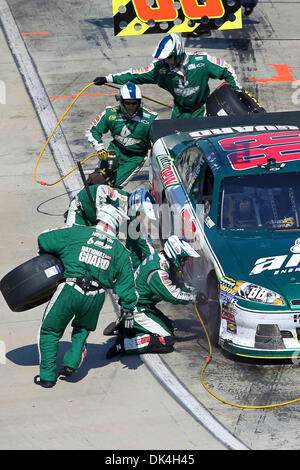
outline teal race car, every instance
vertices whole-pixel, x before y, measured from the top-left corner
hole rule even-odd
[[[153,195],[159,207],[160,217],[160,235],[163,240],[172,233],[188,239],[201,254],[201,258],[185,265],[185,274],[190,282],[203,294],[204,301],[201,309],[212,343],[235,355],[258,358],[299,360],[300,356],[300,111],[234,117],[230,116],[197,119],[161,120],[154,124],[155,143],[150,158],[150,181]]]

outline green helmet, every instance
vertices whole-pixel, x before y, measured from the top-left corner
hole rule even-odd
[[[175,67],[179,64],[185,51],[184,52],[184,47],[183,42],[180,36],[174,33],[170,33],[161,40],[153,54],[154,58],[162,60],[174,56],[175,58]]]
[[[171,235],[167,240],[164,245],[164,252],[167,257],[174,265],[178,270],[181,270],[184,262],[184,258],[192,257],[196,258],[201,257],[194,249],[188,241],[175,235]]]

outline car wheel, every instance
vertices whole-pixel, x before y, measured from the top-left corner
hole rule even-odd
[[[0,290],[5,300],[12,311],[19,312],[31,309],[48,301],[51,297],[59,283],[63,278],[63,267],[61,261],[51,254],[43,254],[31,259],[12,270],[1,279],[0,284]]]
[[[219,347],[219,336],[221,321],[221,310],[219,301],[218,288],[218,280],[214,275],[208,283],[208,322],[207,320],[208,333],[210,338],[211,344],[215,347]]]
[[[265,112],[264,108],[248,93],[243,91],[237,92],[228,84],[224,83],[215,90],[206,100],[206,108],[207,116],[228,115],[248,115],[254,113],[258,113]]]

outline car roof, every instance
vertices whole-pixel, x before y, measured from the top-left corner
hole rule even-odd
[[[266,158],[252,158],[251,164],[244,162],[251,161],[242,159],[239,163],[232,163],[231,155],[239,149],[235,145],[235,141],[252,141],[254,136],[264,134],[281,135],[288,132],[292,137],[294,129],[300,136],[300,112],[285,112],[281,113],[264,113],[235,117],[230,116],[168,120],[160,120],[154,124],[154,136],[163,139],[173,158],[187,147],[196,145],[204,153],[213,173],[222,172],[222,176],[265,173],[266,169],[258,166],[262,161],[266,163]],[[300,171],[300,142],[298,137],[299,144],[293,151],[299,154],[299,159],[287,160],[280,168],[280,172]],[[275,145],[271,145],[272,149],[279,147]],[[277,154],[273,150],[270,155]],[[279,161],[275,166],[279,169]],[[265,147],[263,144],[258,147]]]
[[[252,125],[256,126],[261,125],[293,125],[300,129],[300,111],[288,111],[286,112],[260,113],[250,114],[246,116],[223,116],[199,118],[166,119],[161,119],[153,121],[153,129],[154,141],[155,141],[163,137],[176,134],[180,132],[190,132],[200,130]]]

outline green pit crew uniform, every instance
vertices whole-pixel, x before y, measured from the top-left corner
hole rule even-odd
[[[110,143],[107,149],[115,151],[116,157],[111,178],[110,178],[112,185],[119,186],[126,181],[138,166],[142,164],[150,148],[153,141],[152,126],[153,121],[157,118],[157,114],[141,106],[137,113],[133,118],[129,119],[123,114],[120,105],[106,107],[103,113],[92,122],[90,127],[86,130],[86,136],[97,152],[105,148],[102,139],[103,134],[110,132],[113,139]],[[102,161],[100,167],[106,169],[108,162]]]
[[[64,274],[65,282],[60,283],[46,307],[39,335],[40,365],[40,379],[47,381],[56,381],[56,361],[59,341],[72,317],[72,346],[63,357],[63,365],[74,369],[78,369],[86,352],[85,345],[89,332],[96,329],[98,318],[105,299],[105,289],[113,289],[120,299],[120,303],[124,311],[132,312],[137,300],[134,278],[129,252],[113,235],[109,235],[96,227],[74,226],[58,229],[54,229],[43,233],[38,237],[39,253],[52,253],[60,258],[64,266]]]
[[[96,224],[96,216],[90,202],[88,194],[85,188],[81,189],[71,201],[68,211],[68,214],[66,222],[67,225],[77,224],[90,226]],[[122,209],[127,214],[129,193],[123,190],[113,188],[108,185],[92,185],[88,188],[94,204],[96,214],[103,204],[111,204]]]
[[[139,296],[138,302],[134,311],[134,326],[129,336],[125,329],[124,343],[123,348],[125,354],[133,354],[170,352],[174,343],[174,331],[173,322],[156,307],[156,303],[162,300],[174,304],[187,304],[195,299],[195,295],[192,293],[193,289],[186,286],[184,290],[174,284],[170,278],[170,266],[163,253],[153,253],[139,266],[135,273],[136,288]]]
[[[84,187],[72,200],[69,207],[66,223],[68,225],[77,224],[91,226],[96,224],[96,216],[94,211],[92,208],[86,189]],[[114,188],[107,185],[93,185],[89,187],[90,194],[94,203],[96,214],[103,204],[111,204],[122,209],[127,215],[128,205],[129,193],[123,190]],[[128,223],[127,229],[125,246],[130,252],[133,268],[135,270],[145,258],[155,251],[152,246],[147,240],[148,236],[141,234],[139,225],[135,227],[134,238],[130,237],[129,224]],[[130,218],[130,222],[132,222],[134,218]]]
[[[200,117],[204,115],[205,109],[205,101],[210,94],[210,90],[208,84],[210,78],[224,80],[230,84],[235,89],[241,89],[234,70],[231,65],[224,60],[210,55],[206,53],[189,52],[184,54],[183,60],[179,66],[171,69],[162,61],[156,60],[146,67],[135,69],[131,69],[120,73],[110,74],[105,78],[108,83],[124,84],[129,81],[138,84],[155,84],[167,91],[173,96],[174,102],[171,118],[181,118]]]

